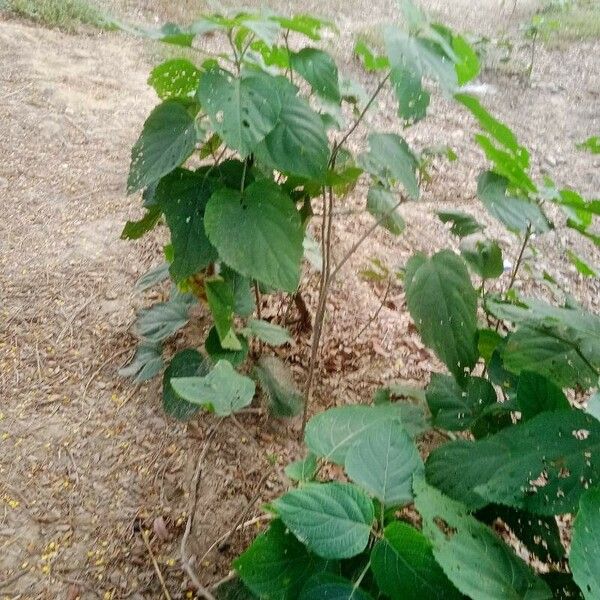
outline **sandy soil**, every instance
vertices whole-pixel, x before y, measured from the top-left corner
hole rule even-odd
[[[136,309],[155,301],[163,291],[135,297],[130,291],[137,277],[158,261],[164,232],[134,245],[118,240],[124,221],[139,214],[139,198],[124,196],[129,151],[155,98],[144,82],[156,48],[117,34],[84,33],[75,37],[6,19],[0,22],[0,488],[0,593],[7,598],[160,598],[162,592],[153,564],[154,557],[173,598],[185,597],[190,584],[179,568],[179,545],[190,507],[190,482],[215,419],[203,415],[188,425],[175,424],[162,414],[159,382],[137,387],[115,375],[134,351],[135,341],[129,331]],[[470,140],[473,125],[466,116],[444,101],[435,101],[431,118],[408,132],[407,137],[416,146],[451,144],[461,160],[450,168],[441,161],[421,201],[402,209],[410,228],[398,239],[382,231],[355,255],[332,291],[314,410],[337,404],[368,401],[375,387],[392,379],[423,385],[431,371],[439,367],[419,341],[405,311],[402,286],[394,282],[376,323],[354,339],[378,308],[385,286],[364,281],[357,273],[377,257],[393,268],[403,265],[412,252],[455,244],[432,211],[452,207],[473,212],[500,241],[509,259],[517,253],[515,240],[483,214],[474,196],[476,174],[485,164]],[[530,88],[517,77],[490,70],[481,75],[492,91],[484,99],[533,151],[535,172],[550,172],[560,185],[570,184],[592,198],[600,191],[600,159],[574,150],[574,143],[600,131],[600,43],[576,43],[559,50],[541,49]],[[280,423],[255,413],[221,425],[202,460],[196,518],[189,545],[201,581],[207,586],[226,574],[231,558],[258,530],[249,526],[225,548],[205,552],[227,530],[257,491],[260,500],[246,518],[260,515],[260,502],[280,492],[285,483],[282,467],[300,451],[294,436],[299,423]],[[592,264],[600,265],[600,256],[592,245],[575,239],[557,218],[557,230],[536,242],[540,252],[530,264],[553,275],[567,290],[596,312],[600,305],[599,281],[582,279],[565,260],[562,248],[571,243]],[[519,2],[516,10],[491,1],[475,12],[465,0],[454,6],[431,0],[430,7],[459,28],[491,34],[504,29],[514,30],[533,5]],[[342,37],[329,42],[349,74],[358,71],[348,54],[351,34],[367,30],[392,15],[391,1],[359,1],[341,13],[337,4],[315,3],[318,12],[327,7],[341,25]],[[368,215],[340,217],[334,233],[334,254],[338,260],[372,221]],[[124,15],[151,20],[170,16],[167,10],[153,14],[153,3],[131,0],[114,4]],[[285,356],[301,381],[310,339],[300,333]],[[199,343],[206,316],[199,314],[193,329],[170,344],[169,351]],[[306,300],[312,309],[316,304],[316,275],[306,272]],[[363,206],[364,188],[344,201],[343,209]],[[263,308],[267,316],[277,314],[282,299],[276,298]],[[392,122],[373,115],[371,125],[388,130]],[[268,455],[276,456],[276,465],[267,473]],[[384,96],[380,106],[392,109],[392,99]],[[545,293],[541,285],[534,282],[530,291]],[[302,2],[302,10],[311,11],[311,3]]]

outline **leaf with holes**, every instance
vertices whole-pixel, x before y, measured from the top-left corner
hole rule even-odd
[[[165,372],[163,379],[163,407],[166,413],[175,418],[184,421],[190,419],[199,409],[198,405],[190,403],[183,399],[176,393],[171,384],[171,378],[197,376],[202,377],[208,374],[210,366],[207,360],[197,351],[193,349],[186,349],[179,352],[172,358],[171,362]]]
[[[466,267],[462,259],[449,250],[444,250],[428,258],[419,254],[412,257],[407,264],[405,282],[408,309],[418,329],[425,344],[433,349],[437,355],[458,379],[464,377],[466,369],[471,369],[476,363],[478,356],[476,337],[477,333],[477,294],[473,287]]]
[[[273,81],[281,104],[281,109],[276,125],[255,150],[257,158],[274,169],[290,174],[317,180],[324,179],[330,154],[325,127],[321,118],[306,101],[297,95],[297,89],[283,77],[278,77]]]
[[[206,236],[204,226],[204,214],[206,205],[214,190],[214,184],[200,174],[184,169],[178,169],[161,179],[156,191],[156,199],[165,217],[171,233],[171,243],[173,248],[174,258],[169,270],[174,281],[181,282],[205,268],[218,258],[217,252]]]
[[[404,220],[395,207],[398,203],[399,199],[397,195],[383,187],[378,185],[374,185],[369,188],[367,199],[367,211],[378,220],[381,220],[381,225],[393,234],[398,235],[402,233],[406,225]]]
[[[371,567],[379,589],[393,600],[421,600],[425,598],[451,600],[458,600],[463,597],[448,579],[434,557],[431,544],[423,534],[410,525],[398,521],[390,524],[385,528],[383,537],[374,547],[371,553]]]
[[[361,435],[348,451],[345,458],[345,470],[350,478],[380,501],[385,507],[405,505],[412,501],[412,493],[413,475],[422,473],[422,462],[417,448],[402,426],[393,420],[379,421]]]
[[[256,147],[276,126],[281,112],[281,107],[275,78],[261,72],[250,72],[240,77],[235,77],[222,69],[211,69],[203,74],[198,91],[198,97],[203,108],[209,116],[213,130],[232,148],[238,151],[243,159],[249,155]]]
[[[131,163],[127,186],[129,194],[156,182],[182,164],[190,155],[193,151],[198,138],[195,120],[183,104],[176,100],[167,100],[155,108],[145,122],[142,133],[132,149],[131,158]]]
[[[311,575],[323,570],[327,562],[310,553],[284,525],[281,520],[274,520],[267,531],[256,538],[251,546],[234,561],[233,566],[246,586],[260,598],[268,598],[272,600],[296,600],[304,583]]]
[[[468,514],[465,506],[444,496],[440,492],[421,481],[415,484],[415,505],[423,520],[423,532],[432,544],[434,557],[448,578],[460,592],[472,598],[484,598],[488,600],[550,600],[552,596],[548,587],[541,579],[537,577],[527,564],[517,557],[509,546],[487,527]]]
[[[600,597],[600,487],[593,487],[584,493],[580,500],[579,511],[574,523],[570,559],[570,565],[574,579],[581,589],[586,600],[592,600]]]
[[[435,426],[450,430],[463,430],[472,426],[488,407],[496,403],[497,399],[495,390],[489,381],[480,377],[468,377],[461,386],[452,376],[433,373],[426,394],[427,401],[432,415],[432,421]]]
[[[351,484],[333,482],[322,484],[309,484],[299,489],[290,491],[274,501],[272,505],[281,518],[283,522],[310,551],[323,558],[330,559],[349,558],[360,554],[367,546],[374,517],[373,503],[363,491]]]
[[[291,55],[291,67],[298,73],[308,82],[315,93],[324,98],[334,102],[339,103],[341,99],[338,83],[338,68],[331,56],[325,52],[321,50],[313,48],[303,48],[303,49]]]
[[[148,82],[155,90],[161,100],[165,100],[173,98],[185,98],[189,99],[195,96],[200,80],[201,72],[188,59],[178,58],[165,61],[153,69],[149,78]]]
[[[224,417],[240,410],[251,403],[255,392],[255,384],[251,379],[237,373],[228,360],[220,360],[205,377],[180,377],[171,379],[171,384],[177,395],[191,403],[205,407],[213,411],[218,416]]]
[[[298,390],[293,379],[291,371],[279,358],[272,356],[262,356],[253,370],[268,400],[270,412],[278,417],[291,417],[300,413],[303,405],[302,393]]]
[[[535,514],[550,515],[574,512],[585,486],[600,480],[600,423],[585,413],[574,409],[541,413],[524,423],[510,427],[484,439],[475,442],[457,441],[446,444],[431,453],[426,463],[427,480],[452,498],[463,501],[469,508],[478,509],[491,502],[523,509]]]
[[[217,249],[223,261],[241,274],[284,291],[295,292],[299,283],[304,234],[299,214],[290,198],[284,194],[276,184],[267,180],[260,180],[247,187],[244,192],[223,188],[214,193],[208,203],[205,213],[205,229],[210,240]]]

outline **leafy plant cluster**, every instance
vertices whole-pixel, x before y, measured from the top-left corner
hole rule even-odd
[[[141,279],[142,289],[170,277],[174,285],[170,299],[141,313],[135,326],[142,340],[128,373],[143,381],[163,369],[162,343],[187,324],[189,308],[199,300],[208,305],[214,324],[205,342],[205,354],[190,348],[175,355],[163,374],[163,400],[167,413],[187,419],[203,406],[222,418],[251,404],[258,380],[277,415],[293,415],[302,409],[302,398],[280,360],[250,350],[254,338],[270,346],[288,342],[287,330],[260,318],[260,294],[275,292],[298,294],[304,255],[320,270],[320,291],[304,400],[308,400],[328,286],[349,256],[332,266],[329,245],[335,203],[363,178],[370,183],[365,207],[390,233],[400,234],[406,225],[395,209],[403,202],[418,200],[427,151],[417,152],[397,133],[368,131],[365,152],[355,157],[346,145],[384,88],[394,92],[400,124],[406,128],[426,117],[431,95],[437,89],[468,111],[480,125],[475,139],[491,165],[478,179],[478,196],[487,211],[520,239],[519,252],[504,293],[491,293],[489,284],[505,272],[501,247],[472,215],[448,210],[437,215],[460,240],[460,254],[446,249],[429,256],[417,253],[407,263],[403,275],[407,306],[424,342],[449,369],[433,375],[425,391],[392,385],[377,392],[372,406],[344,406],[314,416],[305,428],[306,459],[289,465],[286,473],[299,484],[267,507],[273,516],[270,526],[233,564],[239,576],[216,591],[220,597],[282,599],[529,598],[600,597],[600,491],[600,400],[597,393],[588,401],[588,413],[572,405],[567,396],[582,398],[598,385],[600,366],[600,318],[582,309],[571,299],[562,307],[518,295],[513,285],[528,252],[535,252],[535,238],[554,229],[547,207],[560,208],[568,226],[598,246],[593,222],[600,205],[546,179],[539,185],[530,174],[530,155],[510,129],[461,88],[479,73],[478,58],[466,40],[442,25],[431,23],[412,4],[404,4],[405,30],[391,24],[385,31],[385,54],[379,54],[362,41],[354,48],[365,69],[383,75],[371,96],[341,76],[331,56],[313,45],[292,50],[294,40],[318,41],[322,31],[335,26],[308,16],[287,17],[250,13],[207,17],[185,29],[172,25],[142,34],[171,43],[192,47],[196,37],[208,32],[221,32],[232,50],[195,65],[186,59],[169,60],[153,70],[150,81],[162,101],[151,113],[133,150],[129,191],[143,190],[144,218],[126,225],[123,237],[138,238],[164,219],[172,240],[165,250],[166,264]],[[576,515],[569,558],[556,516]],[[316,203],[321,210],[321,252],[306,232]],[[417,445],[424,434],[438,441],[424,462]],[[583,275],[594,275],[594,269],[572,252],[569,257]],[[527,564],[506,540],[518,540],[530,559]],[[351,108],[355,119],[345,125],[346,106]],[[553,287],[557,283],[545,272],[539,276]],[[583,147],[593,150],[593,137]]]

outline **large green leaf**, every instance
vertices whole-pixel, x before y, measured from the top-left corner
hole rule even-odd
[[[518,375],[525,370],[532,371],[547,377],[562,388],[574,387],[578,385],[586,389],[595,386],[598,381],[598,362],[591,363],[582,349],[575,341],[557,331],[548,328],[523,325],[515,332],[510,335],[502,353],[503,365],[510,371]]]
[[[267,285],[290,292],[296,292],[300,277],[300,268],[303,252],[303,230],[298,212],[290,198],[284,194],[278,186],[266,179],[250,184],[243,192],[225,188],[215,192],[209,201],[205,213],[205,229],[210,240],[218,250],[223,261],[241,274],[258,280]]]
[[[177,395],[187,401],[207,408],[214,411],[217,416],[227,416],[249,405],[254,397],[255,385],[251,379],[237,373],[228,360],[219,360],[209,373],[202,377],[180,377],[171,379],[171,384]]]
[[[432,416],[432,421],[435,426],[450,430],[463,430],[472,426],[488,407],[497,402],[496,392],[488,380],[480,377],[469,377],[460,386],[453,376],[433,373],[427,390],[426,397]]]
[[[219,276],[215,276],[205,280],[204,285],[208,302],[214,321],[221,345],[224,349],[238,351],[242,349],[241,343],[236,335],[233,327],[234,305],[234,298],[233,291],[229,285]]]
[[[496,241],[487,240],[477,240],[472,243],[468,240],[464,240],[461,244],[461,254],[475,273],[483,279],[492,279],[500,277],[504,271],[504,265],[501,248]]]
[[[522,424],[507,428],[489,437],[475,442],[457,441],[446,444],[433,451],[426,462],[426,479],[452,498],[462,501],[474,510],[492,502],[523,509],[535,514],[548,515],[574,512],[585,486],[600,480],[600,423],[585,413],[573,409],[543,413]]]
[[[268,530],[255,539],[251,546],[234,561],[233,565],[245,585],[260,598],[271,600],[296,600],[307,578],[324,569],[326,562],[308,552],[305,545],[298,541],[296,537],[288,531],[282,522],[277,519],[271,523]]]
[[[171,381],[172,378],[181,377],[204,376],[208,373],[210,368],[209,364],[199,352],[193,349],[186,349],[179,352],[172,358],[171,362],[165,371],[163,379],[163,392],[162,399],[165,412],[176,419],[185,421],[191,418],[199,409],[198,405],[190,403],[178,396],[172,386]]]
[[[464,378],[465,370],[473,367],[478,359],[477,340],[477,294],[473,287],[466,267],[462,259],[449,250],[444,250],[429,258],[419,255],[412,256],[407,265],[407,273],[405,281],[407,306],[425,344],[433,349],[437,355],[457,378]]]
[[[325,127],[321,118],[304,99],[298,97],[296,88],[286,78],[278,77],[274,82],[281,106],[281,110],[276,124],[272,130],[256,148],[256,157],[271,167],[286,173],[317,180],[322,179],[325,175],[329,158],[329,146]]]
[[[369,188],[367,199],[367,211],[377,219],[381,219],[381,225],[393,234],[398,235],[405,229],[405,222],[401,215],[393,208],[398,204],[399,200],[397,195],[391,191],[379,185],[374,185]]]
[[[509,546],[484,525],[468,514],[464,505],[454,501],[422,482],[416,482],[415,489],[416,496],[415,505],[423,519],[423,531],[432,543],[434,557],[446,575],[459,591],[471,598],[490,600],[550,600],[552,596],[550,590],[514,552]]]
[[[127,186],[130,193],[152,184],[179,166],[183,164],[193,151],[197,140],[197,132],[195,120],[183,104],[176,100],[167,100],[153,110],[144,125],[142,133],[132,149],[131,158],[131,163]]]
[[[361,435],[348,451],[345,460],[345,468],[348,475],[352,480],[374,496],[385,506],[397,506],[406,504],[412,501],[412,491],[413,475],[417,473],[421,474],[422,464],[419,452],[410,437],[401,425],[392,420],[378,422]]]
[[[172,98],[193,98],[196,93],[199,84],[201,73],[189,60],[182,58],[177,58],[168,60],[155,67],[152,71],[150,76],[148,82],[155,90],[161,100],[166,100]]]
[[[556,410],[568,410],[570,405],[564,393],[558,386],[548,379],[536,373],[526,371],[522,371],[518,379],[517,394],[517,400],[522,416],[523,420],[527,420],[542,412]]]
[[[268,400],[270,412],[278,417],[291,417],[297,415],[302,409],[303,404],[301,392],[297,388],[294,382],[291,371],[279,358],[272,356],[262,356],[253,370]]]
[[[579,511],[574,523],[570,558],[570,566],[575,580],[581,589],[586,600],[594,600],[600,597],[600,487],[593,487],[584,493],[580,500]]]
[[[169,270],[174,280],[180,282],[195,274],[215,261],[218,257],[217,252],[206,236],[204,228],[204,213],[206,205],[214,189],[214,183],[202,176],[186,169],[176,169],[172,173],[161,179],[156,191],[156,198],[161,210],[165,215],[171,234],[171,243],[173,247],[174,257]]]
[[[310,551],[326,559],[350,558],[359,554],[367,547],[374,515],[373,503],[366,494],[354,485],[335,482],[322,484],[308,484],[299,489],[292,490],[273,502],[273,506],[286,526],[305,544]]]
[[[422,600],[426,599],[457,600],[463,597],[448,579],[434,558],[431,544],[423,534],[408,524],[397,521],[387,526],[384,531],[384,536],[374,547],[371,554],[371,567],[379,589],[393,600]]]
[[[416,175],[417,161],[405,140],[397,134],[371,133],[368,138],[369,146],[369,152],[361,156],[362,166],[370,173],[385,181],[399,182],[411,198],[417,199],[419,195],[419,188]]]
[[[275,78],[261,72],[250,72],[238,77],[219,69],[211,69],[203,74],[198,91],[198,96],[203,108],[209,116],[213,130],[244,158],[253,152],[255,148],[276,125],[281,111],[281,104]]]
[[[338,575],[330,573],[320,573],[309,578],[302,590],[298,600],[373,600],[371,595],[358,587],[358,585]]]
[[[533,231],[541,233],[547,232],[551,227],[547,218],[537,203],[524,197],[507,195],[508,180],[504,177],[490,171],[486,171],[479,176],[477,192],[480,199],[490,214],[499,220],[510,230],[517,233],[524,233],[530,225]]]
[[[418,424],[415,428],[407,419],[403,419],[403,406],[412,406],[399,404],[383,404],[375,406],[366,406],[360,405],[337,407],[318,414],[311,418],[307,425],[305,435],[305,442],[308,448],[317,456],[338,464],[344,465],[347,453],[353,444],[365,434],[372,427],[379,423],[391,420],[400,424],[414,437],[424,430]]]
[[[398,116],[403,118],[405,126],[411,125],[419,121],[425,117],[430,100],[430,93],[422,87],[422,78],[409,69],[394,67],[391,71],[391,80],[398,102]]]
[[[338,69],[332,57],[324,51],[313,48],[303,48],[303,49],[291,55],[291,65],[294,71],[298,73],[308,82],[315,93],[324,98],[334,102],[339,103],[341,99],[338,81]]]

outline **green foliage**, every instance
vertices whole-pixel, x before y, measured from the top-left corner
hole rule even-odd
[[[483,230],[483,228],[472,216],[462,212],[448,211],[437,212],[438,218],[444,223],[451,223],[450,231],[455,235],[461,238],[465,237]]]
[[[585,150],[593,154],[600,154],[600,136],[591,136],[586,140],[576,145],[577,148],[581,150]]]
[[[381,186],[376,185],[370,187],[367,198],[367,211],[377,219],[381,219],[381,225],[393,234],[398,235],[402,233],[405,228],[405,222],[402,216],[393,208],[399,203],[396,194]]]
[[[193,349],[185,349],[176,354],[165,371],[163,378],[163,407],[166,413],[177,419],[185,421],[195,414],[200,409],[197,405],[188,402],[179,396],[171,384],[172,378],[199,376],[207,376],[210,368],[208,362],[204,359],[200,353]]]
[[[466,239],[461,245],[461,254],[475,273],[483,279],[492,279],[500,277],[504,271],[504,266],[501,249],[497,242],[489,240],[477,240],[473,243]]]

